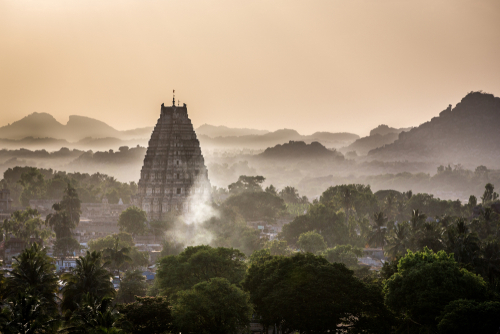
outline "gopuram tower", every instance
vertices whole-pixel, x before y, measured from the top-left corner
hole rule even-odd
[[[138,186],[138,192],[133,199],[134,204],[146,212],[149,220],[164,220],[171,213],[178,214],[187,213],[193,210],[193,201],[200,198],[209,197],[210,191],[210,183],[208,179],[208,173],[196,134],[187,113],[187,107],[185,103],[183,106],[175,105],[175,94],[171,106],[161,105],[161,113],[150,139],[144,161]]]

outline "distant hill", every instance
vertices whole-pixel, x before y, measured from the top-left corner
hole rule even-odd
[[[376,134],[361,138],[356,141],[350,145],[346,147],[341,149],[342,152],[348,152],[355,151],[359,155],[367,155],[370,150],[392,143],[399,138],[397,133],[388,133],[384,135]]]
[[[102,121],[87,117],[74,115],[69,116],[69,122],[65,125],[61,124],[51,115],[47,113],[39,113],[35,112],[17,121],[0,128],[0,139],[19,140],[29,137],[34,138],[49,138],[74,142],[88,137],[99,138],[103,138],[112,137],[124,140],[135,138],[149,138],[153,128],[151,127],[122,131],[117,130]]]
[[[316,141],[328,147],[341,147],[350,144],[360,136],[348,133],[338,133],[318,132],[308,136],[301,135],[296,130],[288,129],[282,129],[261,135],[232,136],[226,137],[218,137],[212,138],[205,135],[197,135],[203,147],[216,148],[231,148],[235,149],[239,148],[264,149],[273,146],[291,141],[302,141],[306,143],[311,143]]]
[[[378,134],[382,136],[386,135],[387,134],[398,134],[404,131],[408,131],[411,130],[411,126],[410,128],[393,128],[388,126],[384,124],[382,124],[377,127],[377,128],[371,130],[370,132],[370,136],[372,136]]]
[[[412,128],[401,128],[399,129],[390,127],[383,124],[370,131],[370,135],[369,136],[358,139],[353,143],[348,146],[341,149],[343,153],[355,151],[359,155],[367,155],[370,150],[392,143],[398,139],[398,134],[404,131],[408,131]]]
[[[342,155],[335,151],[329,150],[318,142],[313,142],[309,145],[302,141],[289,141],[291,142],[269,148],[268,148],[262,153],[257,156],[266,159],[291,160],[309,159],[328,158],[343,158]]]
[[[460,163],[466,166],[484,165],[494,168],[500,167],[500,98],[493,95],[480,92],[470,92],[453,109],[451,105],[431,120],[407,132],[402,132],[394,143],[369,151],[368,158],[378,160],[386,160],[430,161],[438,163]]]
[[[207,124],[203,124],[195,130],[198,135],[204,135],[212,138],[217,137],[226,137],[237,136],[235,137],[250,135],[262,135],[270,132],[266,130],[261,130],[245,128],[232,128],[224,126],[215,126]]]

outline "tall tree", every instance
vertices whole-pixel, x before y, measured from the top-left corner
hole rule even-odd
[[[310,231],[308,232],[302,233],[299,237],[297,244],[302,251],[311,253],[315,254],[319,252],[323,251],[327,248],[327,244],[325,243],[324,239],[320,234],[315,231]]]
[[[63,333],[74,334],[87,334],[118,333],[118,332],[114,326],[120,315],[116,312],[111,298],[107,297],[101,299],[90,293],[85,293],[82,297],[76,310],[70,316],[67,327],[63,329]]]
[[[123,280],[121,281],[119,290],[115,299],[115,302],[120,303],[131,303],[135,301],[136,296],[142,297],[146,297],[147,286],[146,279],[143,275],[141,271],[138,270],[134,271],[127,271],[124,276]]]
[[[183,332],[193,332],[207,334],[229,334],[241,331],[249,325],[252,313],[252,308],[250,303],[248,294],[243,291],[235,285],[230,283],[227,279],[216,277],[204,282],[200,282],[188,290],[182,291],[178,293],[178,297],[173,306],[173,313],[174,323],[177,329]]]
[[[382,247],[382,251],[386,242],[387,226],[386,228],[387,218],[382,211],[374,214],[374,224],[368,240],[369,244]]]
[[[189,289],[199,282],[207,281],[215,277],[222,277],[228,279],[229,282],[237,284],[243,279],[246,270],[245,255],[238,250],[230,248],[213,248],[202,244],[201,246],[187,247],[183,252],[176,256],[168,256],[161,259],[158,267],[156,280],[162,293],[171,297],[175,295],[178,291]]]
[[[146,212],[135,206],[133,206],[128,208],[121,213],[119,217],[118,225],[121,231],[126,231],[124,232],[130,233],[134,236],[140,234],[144,232],[146,228],[147,217]]]
[[[395,259],[399,256],[404,255],[410,247],[409,238],[408,240],[409,232],[410,228],[407,222],[403,222],[396,225],[393,231],[393,235],[388,240],[388,246],[386,249],[387,253],[391,259]]]
[[[131,249],[127,247],[120,247],[119,241],[119,237],[116,236],[112,247],[104,249],[103,253],[104,255],[104,260],[109,262],[109,267],[118,272],[119,281],[121,281],[120,268],[126,263],[132,263],[132,259],[129,255]]]
[[[55,326],[58,320],[57,317],[46,312],[46,307],[50,307],[50,301],[42,297],[36,297],[23,292],[18,292],[15,298],[12,298],[2,310],[0,317],[0,332],[6,334],[38,334],[55,332]]]
[[[39,299],[44,305],[43,311],[52,316],[57,309],[57,299],[55,296],[58,291],[58,278],[55,272],[55,267],[51,259],[47,254],[47,250],[34,242],[30,247],[26,248],[18,257],[14,257],[11,274],[6,280],[7,290],[7,295],[13,297],[21,291],[31,297]]]
[[[330,333],[347,329],[354,332],[387,333],[389,316],[384,306],[381,293],[374,287],[366,285],[353,276],[353,272],[340,263],[330,263],[322,257],[311,254],[299,253],[291,257],[268,257],[252,263],[243,284],[244,289],[250,293],[250,301],[255,305],[255,314],[259,317],[262,324],[268,327],[276,327],[280,333]]]
[[[436,253],[426,248],[424,251],[415,253],[409,251],[406,256],[400,259],[397,272],[385,281],[384,291],[386,304],[398,315],[409,320],[405,325],[409,327],[414,327],[422,332],[437,332],[437,323],[436,318],[452,300],[462,299],[483,300],[488,294],[486,282],[480,277],[460,267],[451,254],[447,254],[443,251]]]
[[[133,303],[117,306],[122,317],[117,323],[118,327],[131,334],[150,334],[169,333],[173,328],[172,322],[171,307],[169,300],[165,297],[136,297],[136,301]]]
[[[101,299],[105,297],[112,297],[116,294],[110,279],[113,276],[105,269],[100,252],[88,252],[84,257],[79,257],[76,261],[76,266],[71,272],[63,274],[61,277],[65,284],[62,290],[63,299],[61,305],[62,309],[72,311],[78,308],[78,303],[81,302],[83,295],[90,294],[96,298]]]

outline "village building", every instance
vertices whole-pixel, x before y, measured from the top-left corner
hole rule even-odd
[[[138,185],[138,192],[133,198],[133,203],[146,212],[149,220],[165,220],[171,214],[189,213],[193,208],[193,198],[203,196],[209,196],[210,190],[210,183],[208,177],[208,173],[197,137],[192,124],[188,116],[186,103],[182,106],[175,105],[175,95],[171,106],[166,106],[162,103],[160,115],[149,142]]]

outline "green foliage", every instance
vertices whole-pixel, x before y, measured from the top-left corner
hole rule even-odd
[[[269,241],[265,243],[263,248],[269,251],[269,254],[273,256],[287,256],[291,255],[292,251],[288,246],[287,242],[284,240],[272,240],[274,241]]]
[[[311,253],[315,254],[319,252],[323,251],[328,247],[324,240],[322,236],[318,233],[314,231],[310,231],[308,232],[302,233],[299,237],[297,244],[302,251]]]
[[[344,217],[342,213],[338,214],[336,212],[332,207],[318,203],[310,206],[310,210],[304,215],[296,217],[291,223],[284,225],[280,237],[285,240],[291,245],[296,245],[301,234],[312,230],[320,231],[328,246],[332,247],[337,244],[349,242],[349,227],[343,223]]]
[[[380,246],[383,248],[386,242],[386,238],[387,228],[385,225],[387,224],[387,218],[382,211],[374,214],[374,225],[372,226],[372,230],[368,238],[368,243],[377,247]]]
[[[103,251],[104,249],[113,247],[116,239],[119,239],[118,243],[119,247],[130,247],[134,246],[134,242],[132,237],[129,233],[123,232],[119,232],[121,233],[106,236],[106,237],[90,240],[88,244],[90,252],[98,251]]]
[[[136,297],[136,301],[132,303],[118,306],[119,311],[122,317],[117,323],[118,327],[122,329],[128,333],[135,334],[166,333],[172,329],[172,319],[170,303],[166,297]]]
[[[183,332],[193,332],[207,334],[228,334],[240,331],[249,325],[250,320],[252,313],[252,308],[249,302],[249,296],[234,284],[232,284],[225,278],[216,277],[194,285],[191,289],[179,292],[178,297],[173,306],[173,316],[175,325],[177,329]]]
[[[224,207],[229,208],[235,208],[247,221],[264,220],[273,220],[279,216],[286,208],[284,201],[279,197],[267,192],[259,191],[261,192],[242,192],[228,198],[223,204]]]
[[[57,310],[57,301],[54,297],[58,290],[58,278],[55,272],[55,267],[45,248],[41,248],[37,243],[33,243],[30,247],[26,248],[18,257],[14,257],[13,265],[13,269],[10,276],[6,280],[6,295],[12,297],[16,296],[20,292],[25,293],[26,302],[30,300],[35,301],[32,298],[38,299],[37,303],[44,303],[43,313],[52,314]]]
[[[52,231],[44,225],[44,223],[36,209],[27,208],[25,211],[14,211],[9,219],[5,219],[1,225],[0,233],[4,232],[6,236],[12,235],[27,242],[32,238],[45,240],[52,236]]]
[[[120,247],[119,242],[119,237],[115,237],[113,244],[113,246],[108,248],[104,249],[103,253],[104,255],[104,259],[110,267],[118,272],[118,277],[120,281],[121,278],[120,273],[120,269],[127,263],[132,263],[132,258],[129,256],[130,252],[130,248],[126,247]]]
[[[479,302],[471,300],[464,300],[463,299],[453,301],[446,306],[441,316],[438,317],[438,328],[440,333],[447,334],[490,333],[494,333],[500,328],[500,302],[496,301],[483,302]]]
[[[110,333],[117,333],[116,329],[113,328],[115,323],[118,319],[119,315],[115,312],[115,308],[111,298],[98,298],[94,295],[90,293],[87,293],[82,296],[81,301],[77,304],[78,306],[74,312],[72,312],[68,322],[69,326],[63,329],[63,332],[70,334],[84,334],[88,333],[93,334]]]
[[[141,271],[137,270],[135,271],[127,271],[121,281],[120,285],[115,301],[117,303],[133,303],[136,296],[142,297],[146,297],[147,285],[146,280]]]
[[[126,204],[130,203],[130,198],[137,190],[137,185],[133,182],[128,184],[119,182],[114,178],[103,174],[97,173],[91,175],[84,173],[68,173],[61,171],[55,171],[48,169],[29,167],[16,167],[7,169],[4,173],[4,178],[1,183],[10,190],[16,206],[20,204],[24,207],[29,206],[29,200],[34,199],[61,199],[65,188],[68,182],[73,185],[80,196],[81,200],[86,203],[98,203],[106,196],[111,204],[117,204],[120,198]]]
[[[343,263],[347,267],[351,268],[357,266],[358,262],[358,258],[363,256],[363,252],[361,248],[350,245],[339,245],[332,248],[328,248],[320,254],[331,263]]]
[[[246,268],[245,261],[245,255],[238,250],[230,248],[214,248],[204,245],[203,246],[187,247],[183,252],[176,256],[169,256],[162,258],[159,262],[156,279],[159,288],[163,295],[174,296],[178,291],[189,289],[199,282],[207,281],[215,277],[219,277],[226,278],[231,284],[238,284],[244,277]]]
[[[307,333],[319,333],[334,332],[344,326],[356,332],[367,330],[372,333],[387,333],[390,318],[384,306],[380,291],[374,287],[366,285],[353,276],[353,272],[342,264],[330,263],[322,257],[308,254],[299,253],[291,257],[269,257],[266,261],[253,262],[249,269],[243,285],[244,289],[250,293],[250,301],[255,305],[255,312],[265,326],[275,326],[284,333],[290,333],[295,331]]]
[[[0,314],[0,332],[7,334],[21,334],[44,333],[54,332],[58,320],[56,316],[51,315],[46,312],[46,307],[52,308],[50,301],[44,298],[37,297],[21,292],[19,292],[16,297],[10,300],[5,308],[3,308]]]
[[[65,311],[68,310],[72,311],[78,308],[78,304],[81,302],[84,295],[89,294],[94,298],[99,299],[106,297],[112,297],[116,294],[110,279],[112,276],[105,268],[102,260],[101,253],[95,252],[87,252],[84,257],[79,257],[76,261],[76,266],[71,272],[63,274],[61,277],[65,284],[62,290],[63,299],[60,307]]]
[[[262,184],[266,179],[262,176],[249,176],[241,175],[238,179],[238,181],[229,185],[228,187],[230,194],[239,194],[245,192],[262,192]]]
[[[443,251],[436,253],[426,248],[424,251],[415,253],[408,251],[407,255],[400,259],[397,272],[385,282],[384,291],[386,305],[401,316],[409,319],[414,323],[427,330],[436,331],[437,323],[436,318],[451,301],[460,299],[483,300],[487,298],[487,285],[482,278],[460,267],[451,254],[447,254]]]
[[[213,238],[210,244],[215,247],[219,247],[234,248],[238,249],[244,253],[249,255],[254,251],[261,248],[263,242],[260,238],[260,232],[248,226],[242,216],[233,210],[232,208],[222,207],[219,212],[219,217],[213,217],[203,223],[202,227],[211,233]]]
[[[146,212],[139,208],[135,206],[131,206],[125,210],[120,214],[118,224],[120,231],[124,231],[133,235],[134,236],[140,234],[144,232],[146,228],[147,217]]]

